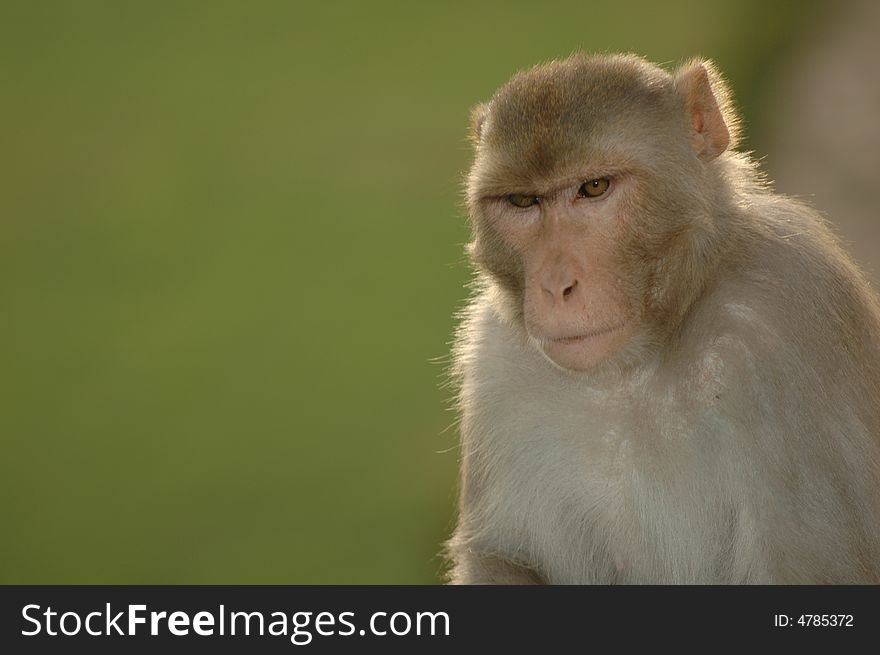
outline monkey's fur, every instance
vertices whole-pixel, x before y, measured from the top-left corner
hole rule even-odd
[[[468,248],[477,272],[477,292],[464,315],[454,352],[461,419],[461,487],[458,525],[448,545],[453,583],[880,583],[880,310],[874,293],[815,211],[771,191],[747,155],[734,152],[736,121],[724,83],[708,62],[691,61],[671,74],[637,57],[579,55],[516,74],[489,102],[474,109],[472,129],[475,157],[466,185],[473,240]],[[567,248],[570,235],[581,235],[592,250],[577,263],[585,325],[609,324],[586,315],[625,316],[625,341],[580,337],[586,371],[557,366],[539,347],[528,326],[541,320],[527,289],[537,281],[527,262],[532,247]],[[581,170],[621,172],[614,214],[592,238],[585,223],[554,216],[560,236],[546,236],[552,203],[512,216],[506,194],[533,194],[549,203]],[[532,221],[528,238],[518,236],[522,219]]]

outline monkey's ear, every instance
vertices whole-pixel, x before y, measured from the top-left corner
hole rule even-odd
[[[470,116],[470,124],[469,137],[474,147],[478,145],[481,139],[483,127],[488,114],[489,107],[488,103],[481,103],[472,108]]]
[[[712,64],[707,61],[694,60],[680,67],[674,74],[674,86],[684,101],[685,110],[688,114],[692,128],[691,135],[692,146],[699,157],[706,161],[712,160],[731,146],[735,136],[736,120],[730,108],[730,95],[726,86]]]

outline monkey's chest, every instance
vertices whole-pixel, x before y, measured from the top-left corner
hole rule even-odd
[[[511,555],[532,562],[550,583],[628,582],[677,579],[692,580],[710,577],[727,533],[717,517],[725,511],[718,482],[720,472],[707,461],[696,462],[689,425],[681,421],[674,442],[656,433],[655,422],[637,413],[587,406],[580,412],[568,412],[566,421],[558,420],[558,414],[524,406],[506,413],[503,445],[498,449],[489,494],[500,541],[514,546]],[[680,474],[683,466],[691,473],[684,479]]]

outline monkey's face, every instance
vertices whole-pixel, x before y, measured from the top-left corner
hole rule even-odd
[[[522,321],[532,343],[557,366],[572,370],[589,370],[609,357],[627,343],[640,321],[638,302],[632,297],[634,282],[624,274],[620,246],[627,241],[627,199],[632,181],[626,173],[597,170],[579,176],[565,186],[539,195],[534,192],[515,192],[490,200],[484,207],[484,218],[496,241],[495,247],[507,252],[516,262],[520,273],[518,298],[522,305]]]

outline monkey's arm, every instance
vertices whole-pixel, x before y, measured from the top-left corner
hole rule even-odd
[[[449,580],[450,584],[485,584],[508,585],[536,585],[545,583],[537,573],[526,567],[494,555],[478,553],[466,548],[462,549],[453,553],[454,566],[451,571]]]
[[[457,525],[453,535],[446,543],[446,553],[450,566],[448,578],[450,584],[526,585],[545,584],[538,573],[512,554],[522,552],[517,541],[508,536],[509,530],[504,528],[509,520],[505,518],[506,512],[497,510],[509,506],[509,502],[491,503],[490,498],[507,498],[505,491],[499,491],[490,483],[483,460],[474,455],[479,449],[474,445],[481,442],[482,434],[472,429],[472,423],[466,415],[462,422],[462,434],[463,458],[461,466],[461,487]],[[496,507],[493,511],[486,510],[487,505]]]

